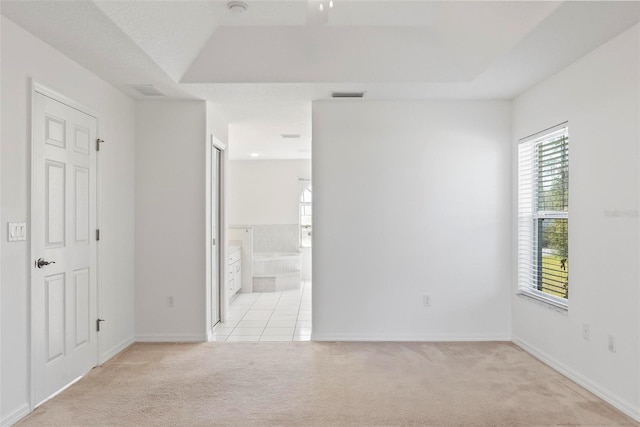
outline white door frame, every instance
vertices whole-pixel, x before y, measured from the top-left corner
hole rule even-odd
[[[212,327],[212,287],[213,283],[212,276],[212,245],[213,233],[211,225],[213,221],[212,202],[212,151],[217,148],[220,152],[220,167],[219,198],[220,202],[219,211],[219,230],[217,243],[220,263],[219,270],[218,285],[220,289],[220,319],[224,323],[228,310],[227,294],[225,285],[227,275],[228,263],[223,261],[228,258],[226,206],[227,194],[226,188],[227,178],[227,145],[211,134],[206,142],[205,195],[206,217],[206,245],[205,249],[206,259],[206,311],[206,330],[207,338],[210,342],[213,338]]]
[[[34,253],[35,241],[34,235],[31,231],[37,219],[33,208],[35,196],[33,174],[35,169],[33,152],[36,143],[34,139],[36,122],[34,119],[35,115],[35,100],[37,92],[44,95],[90,116],[96,119],[96,135],[99,135],[99,117],[93,110],[31,79],[31,168],[30,179],[31,183],[30,190],[30,221],[28,229],[31,235],[29,240],[30,244],[29,250],[30,254],[29,266],[30,284],[30,320],[29,355],[30,359],[29,382],[29,399],[30,413],[35,409],[36,401],[36,382],[35,374],[36,370],[35,343],[35,294],[34,290],[36,285],[34,282],[35,278],[30,264],[39,256]],[[96,244],[96,281],[97,317],[100,318],[101,311],[101,281],[100,277],[101,255],[99,240]],[[100,156],[96,154],[96,227],[100,229],[100,188],[101,184],[100,173]],[[97,343],[96,366],[99,366],[101,343],[100,334],[97,334]]]

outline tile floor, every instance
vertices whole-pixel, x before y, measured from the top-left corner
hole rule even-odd
[[[239,342],[260,341],[309,341],[311,333],[311,282],[306,281],[301,284],[301,289],[278,292],[269,292],[245,294],[238,294],[231,303],[227,321],[219,324],[213,330],[213,341]]]

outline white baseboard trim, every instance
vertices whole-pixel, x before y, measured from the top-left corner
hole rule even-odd
[[[618,397],[615,394],[599,385],[594,383],[580,374],[570,368],[527,342],[514,336],[512,339],[513,343],[542,362],[602,399],[624,413],[637,421],[640,421],[640,409],[625,400]]]
[[[135,341],[138,342],[207,342],[207,333],[201,334],[144,334],[136,335]]]
[[[0,426],[4,427],[8,427],[14,425],[23,418],[30,414],[30,407],[29,403],[25,403],[20,406],[2,418],[0,422]]]
[[[99,358],[99,365],[101,365],[122,352],[135,343],[135,337],[129,337],[116,345],[109,350],[103,353]]]
[[[333,334],[311,333],[311,341],[337,341],[341,342],[345,341],[372,342],[465,342],[463,341],[511,342],[511,336],[493,335],[400,335],[368,335],[346,334]]]

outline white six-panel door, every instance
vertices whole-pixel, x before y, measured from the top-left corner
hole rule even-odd
[[[32,273],[32,326],[34,405],[38,404],[97,365],[97,334],[96,330],[97,308],[96,199],[96,140],[97,122],[95,118],[40,93],[36,93],[34,99],[32,170],[32,250],[33,258]],[[41,258],[43,262],[39,268],[36,261]]]

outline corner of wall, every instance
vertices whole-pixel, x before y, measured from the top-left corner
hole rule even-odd
[[[512,338],[513,343],[542,362],[563,375],[586,389],[632,418],[640,422],[640,406],[636,403],[629,402],[607,389],[596,383],[590,380],[570,367],[562,363],[548,354],[522,339],[517,337]]]
[[[100,356],[98,364],[101,365],[105,363],[112,358],[117,355],[125,351],[136,342],[135,337],[131,336],[112,347],[112,348],[105,351]]]
[[[511,312],[513,341],[525,350],[634,418],[640,421],[640,343],[639,292],[640,272],[638,268],[640,233],[637,220],[637,211],[640,198],[640,178],[637,174],[640,157],[640,89],[638,74],[640,51],[640,32],[637,24],[520,95],[512,102],[513,141],[567,120],[571,134],[576,139],[571,162],[571,218],[572,283],[578,284],[571,296],[570,310],[563,317],[549,316],[547,310],[513,295]],[[512,245],[516,244],[517,191],[514,187],[512,207]],[[607,348],[608,335],[626,346],[613,353]],[[607,216],[609,209],[635,213],[636,218]],[[581,335],[582,324],[590,325],[592,333],[591,340],[584,340]],[[517,280],[517,258],[514,247],[512,251],[512,280]],[[513,152],[513,172],[517,170],[517,153]],[[606,292],[600,292],[604,283],[612,288]],[[602,145],[603,138],[611,143]],[[602,168],[592,168],[597,162]]]

